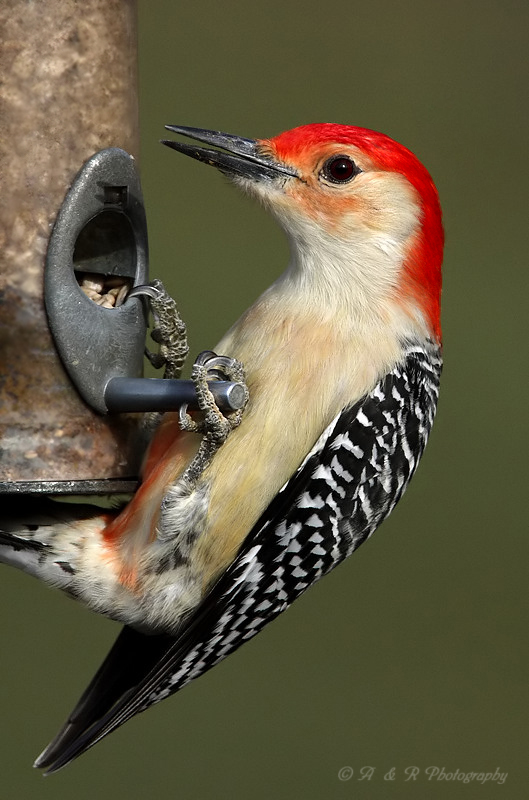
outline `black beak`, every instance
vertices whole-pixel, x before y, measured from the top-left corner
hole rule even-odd
[[[238,176],[260,180],[271,180],[283,177],[298,177],[298,173],[292,168],[275,160],[267,154],[260,151],[258,141],[216,131],[181,126],[165,125],[166,129],[190,138],[221,148],[223,150],[215,150],[182,143],[177,141],[162,140],[163,144],[203,162],[216,167],[229,176]]]

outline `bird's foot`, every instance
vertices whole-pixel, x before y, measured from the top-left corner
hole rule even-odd
[[[175,379],[179,378],[189,350],[187,339],[186,325],[181,318],[175,301],[168,293],[160,280],[156,279],[148,284],[134,287],[129,294],[129,297],[144,296],[148,299],[149,306],[154,323],[150,338],[159,345],[159,352],[152,352],[146,349],[146,356],[155,368],[165,367],[164,378],[169,379]]]
[[[187,407],[183,406],[179,411],[180,427],[184,430],[204,434],[197,453],[185,471],[183,476],[193,486],[210,462],[216,452],[226,440],[233,429],[239,425],[249,397],[245,381],[243,364],[235,359],[218,355],[212,351],[203,351],[197,358],[193,366],[191,377],[195,385],[198,403],[202,418],[198,420],[193,419],[187,412]],[[213,380],[224,380],[238,382],[244,387],[245,395],[244,405],[236,411],[224,413],[218,408],[215,399],[208,386],[208,382]]]

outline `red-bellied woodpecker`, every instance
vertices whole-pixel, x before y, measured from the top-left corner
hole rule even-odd
[[[443,236],[437,192],[429,175],[412,153],[383,134],[345,125],[317,124],[300,127],[268,140],[253,140],[195,128],[168,126],[170,130],[218,149],[168,141],[168,146],[218,168],[273,212],[290,239],[291,259],[288,268],[227,333],[215,349],[244,365],[250,400],[240,422],[192,478],[187,474],[202,439],[195,431],[182,430],[178,413],[166,413],[151,443],[140,488],[124,510],[112,512],[63,505],[47,520],[6,528],[0,539],[0,558],[70,593],[93,609],[127,625],[60,733],[35,763],[54,772],[137,713],[173,693],[228,655],[289,606],[297,596],[351,553],[383,522],[403,493],[422,455],[434,418],[441,366],[439,309]]]

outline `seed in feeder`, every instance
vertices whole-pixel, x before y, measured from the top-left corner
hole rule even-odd
[[[88,288],[98,292],[102,292],[104,287],[104,280],[103,276],[98,275],[94,273],[85,273],[81,286],[82,287]]]
[[[99,292],[92,289],[84,285],[81,285],[80,289],[84,292],[87,297],[94,301],[97,301],[101,296]]]
[[[127,296],[130,287],[126,284],[125,284],[123,285],[122,285],[116,297],[116,306],[119,306],[123,304]]]

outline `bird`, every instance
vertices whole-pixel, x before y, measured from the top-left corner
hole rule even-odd
[[[345,124],[321,123],[298,126],[271,138],[251,139],[208,129],[171,125],[165,127],[180,138],[162,142],[177,152],[214,167],[273,214],[287,235],[291,255],[285,270],[236,321],[214,349],[230,363],[243,364],[249,399],[244,412],[210,457],[189,477],[203,438],[198,427],[184,426],[178,410],[164,414],[150,442],[139,488],[124,508],[102,509],[90,505],[48,504],[20,519],[0,521],[0,561],[24,570],[124,625],[108,655],[61,730],[34,763],[49,773],[59,770],[135,715],[174,693],[226,657],[284,611],[306,589],[338,565],[376,530],[402,497],[422,455],[435,417],[442,364],[440,313],[441,273],[444,234],[438,193],[429,172],[411,151],[383,133]]]

